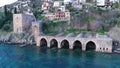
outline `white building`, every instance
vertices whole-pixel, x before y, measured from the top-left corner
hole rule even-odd
[[[101,6],[110,5],[113,3],[119,2],[119,0],[96,0],[97,2],[97,6]]]
[[[42,6],[42,10],[49,10],[51,6],[52,5],[48,2],[44,2]]]
[[[63,1],[54,1],[53,7],[60,7],[63,3]]]
[[[1,7],[0,8],[0,12],[4,12],[4,6],[3,6]]]
[[[86,0],[73,0],[81,3],[86,3]]]
[[[87,0],[73,0],[72,5],[74,8],[78,9],[82,9],[84,3],[85,5],[86,1]]]
[[[66,9],[64,5],[62,6],[61,6],[57,9],[59,9],[64,12],[65,12]]]
[[[110,0],[110,2],[115,3],[120,1],[120,0]]]
[[[40,1],[48,2],[52,2],[52,0],[42,0]]]
[[[106,0],[97,0],[97,1],[96,5],[99,6],[105,6],[105,4]]]
[[[64,0],[64,4],[68,4],[73,2],[73,0]]]

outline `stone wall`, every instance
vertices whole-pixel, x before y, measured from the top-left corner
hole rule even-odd
[[[95,51],[97,52],[101,52],[112,53],[112,39],[110,38],[86,38],[72,37],[64,37],[50,36],[38,36],[36,39],[37,46],[40,46],[41,42],[41,38],[42,40],[44,38],[47,42],[47,47],[50,47],[51,46],[50,42],[53,38],[54,39],[56,40],[58,44],[58,48],[61,48],[61,44],[63,40],[67,40],[69,44],[69,49],[73,49],[74,43],[74,42],[78,40],[80,43],[81,41],[82,47],[82,51],[86,51],[86,47],[88,46],[86,46],[88,42],[93,42],[95,45]]]
[[[23,14],[13,14],[13,20],[14,32],[16,33],[20,33],[27,32],[32,26],[32,22],[36,21],[35,20],[35,17],[33,15]]]

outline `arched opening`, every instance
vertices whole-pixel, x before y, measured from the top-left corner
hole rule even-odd
[[[46,39],[42,38],[40,41],[40,47],[42,47],[46,46],[47,48],[47,43]]]
[[[82,46],[81,42],[77,40],[77,42],[76,40],[73,44],[73,51],[74,49],[78,49],[82,50]]]
[[[57,48],[58,47],[58,43],[56,39],[52,39],[50,42],[50,48],[56,47]]]
[[[87,43],[86,46],[86,51],[91,50],[95,50],[96,48],[96,46],[94,42],[91,41]]]
[[[61,43],[61,48],[68,49],[69,49],[69,42],[67,40],[63,40]]]

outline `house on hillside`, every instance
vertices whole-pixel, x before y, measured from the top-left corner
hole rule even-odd
[[[60,9],[58,10],[60,10],[64,12],[66,11],[66,7],[67,6],[63,5],[61,6],[56,10]]]
[[[64,4],[63,1],[54,1],[53,6],[55,8],[59,7]]]
[[[65,11],[66,10],[66,6],[65,6],[63,1],[55,1],[53,5],[53,8],[56,10],[60,9],[61,11]]]
[[[66,11],[57,10],[55,13],[56,20],[57,19],[63,21],[69,21],[70,19],[70,12],[66,10]]]
[[[52,13],[48,13],[44,15],[46,19],[51,20],[51,21],[55,19],[56,18],[54,14]]]
[[[120,0],[108,0],[113,3],[120,2]]]
[[[73,0],[64,0],[64,4],[66,5],[73,2]]]
[[[27,1],[19,1],[15,2],[14,6],[13,4],[14,8],[18,9],[17,10],[17,12],[19,12],[23,13],[23,11],[29,11],[27,10],[31,11],[31,7],[30,9],[29,5],[31,1],[29,0],[25,0]]]
[[[4,6],[3,6],[1,7],[0,8],[0,12],[4,12]]]
[[[42,6],[42,10],[49,10],[51,6],[49,2],[44,2]]]
[[[42,9],[44,11],[49,11],[51,9],[52,5],[53,4],[51,0],[44,0],[42,6],[41,10]]]
[[[75,0],[72,2],[72,6],[77,9],[82,9],[82,8],[84,1],[82,0]]]
[[[86,3],[86,0],[72,0],[79,3]]]
[[[103,6],[101,7],[107,6],[111,6],[115,3],[119,2],[119,0],[96,0],[96,5],[99,7]]]
[[[97,6],[100,7],[107,5],[106,4],[106,0],[97,0],[96,3]]]
[[[59,9],[54,12],[56,13],[48,13],[44,15],[45,17],[46,18],[52,21],[52,20],[63,21],[70,21],[70,12],[68,10],[64,11],[62,11]]]
[[[42,7],[43,9],[41,10],[47,10],[48,12],[46,12],[44,11],[43,16],[45,16],[46,19],[53,21],[54,20],[56,20],[59,21],[57,20],[62,21],[69,21],[70,19],[70,13],[67,9],[66,11],[66,4],[65,6],[63,1],[54,1],[53,3],[46,1],[44,1]],[[49,11],[52,7],[53,9],[52,10],[54,11],[52,12]]]

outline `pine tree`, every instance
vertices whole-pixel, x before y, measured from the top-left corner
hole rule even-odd
[[[17,8],[15,6],[14,11],[14,13],[17,14]]]
[[[5,16],[7,16],[7,12],[8,14],[7,9],[7,5],[5,5],[4,8],[4,12]]]

